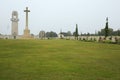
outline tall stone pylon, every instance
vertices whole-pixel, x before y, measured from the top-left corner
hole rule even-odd
[[[24,11],[26,14],[26,23],[24,33],[24,38],[31,38],[30,31],[28,27],[28,12],[30,12],[30,9],[29,11],[27,6],[25,11],[24,9]]]
[[[12,14],[12,19],[11,17],[12,24],[11,35],[12,35],[15,40],[18,35],[18,20],[19,22],[18,16],[18,12],[17,11],[13,11]]]

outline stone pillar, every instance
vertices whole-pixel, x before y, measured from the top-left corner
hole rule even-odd
[[[31,38],[30,31],[28,27],[28,12],[30,12],[30,9],[29,11],[27,6],[25,11],[24,9],[24,12],[26,12],[26,23],[24,33],[24,38]]]

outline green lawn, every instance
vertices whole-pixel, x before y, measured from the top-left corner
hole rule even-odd
[[[0,80],[120,80],[120,45],[113,44],[93,43],[87,42],[83,42],[71,40],[0,40]]]

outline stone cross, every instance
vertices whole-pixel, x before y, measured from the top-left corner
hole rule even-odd
[[[30,12],[30,9],[29,11],[27,6],[26,8],[27,9],[23,11],[26,12],[26,28],[24,29],[28,29],[28,12]]]

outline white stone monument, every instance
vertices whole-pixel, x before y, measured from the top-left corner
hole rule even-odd
[[[12,14],[12,19],[11,17],[12,25],[11,34],[14,38],[15,40],[16,36],[18,36],[18,20],[19,22],[18,16],[18,12],[17,11],[13,11]]]
[[[26,23],[24,32],[24,36],[22,37],[27,38],[32,38],[30,34],[30,31],[28,27],[28,12],[30,12],[30,9],[29,11],[27,6],[25,11],[24,9],[24,12],[26,12]]]

